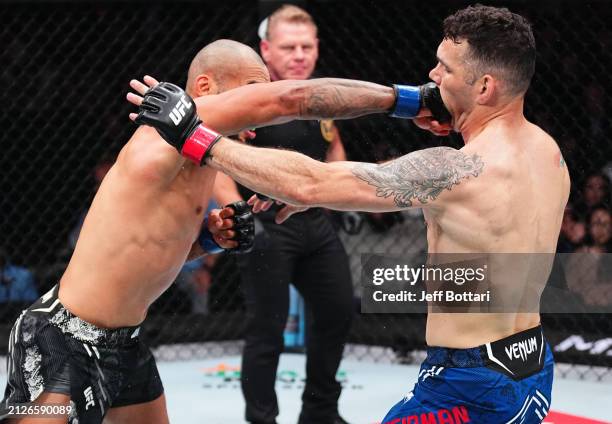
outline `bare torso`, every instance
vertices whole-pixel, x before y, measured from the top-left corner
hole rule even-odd
[[[511,130],[505,127],[489,127],[460,149],[467,154],[478,154],[484,162],[483,174],[466,182],[465,198],[451,204],[443,210],[424,209],[428,230],[427,235],[430,254],[445,253],[555,253],[564,208],[568,198],[570,185],[569,176],[558,147],[552,138],[536,126],[525,121]],[[485,314],[429,313],[426,336],[429,345],[462,348],[474,347],[539,325],[539,313],[510,312]],[[527,288],[539,296],[548,276],[549,264],[539,263],[549,255],[524,255],[530,262],[522,264],[520,272],[513,265],[501,263],[495,276],[497,284],[503,284],[517,292],[523,292]]]
[[[73,255],[60,283],[59,299],[67,309],[84,320],[103,327],[116,327],[137,325],[144,320],[148,308],[172,283],[183,265],[194,241],[199,233],[217,172],[208,167],[199,168],[189,162],[176,161],[176,150],[159,138],[150,136],[155,130],[142,126],[122,150],[115,164],[105,178],[87,214]],[[170,180],[158,176],[159,166],[167,166],[166,156],[176,167]]]

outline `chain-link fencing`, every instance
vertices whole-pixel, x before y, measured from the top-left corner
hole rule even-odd
[[[130,107],[124,99],[130,79],[147,74],[184,85],[188,66],[196,51],[217,38],[230,38],[257,47],[257,24],[277,3],[229,0],[192,2],[0,2],[0,72],[1,90],[0,223],[3,268],[0,289],[0,349],[5,350],[11,324],[21,309],[58,282],[70,256],[85,212],[106,169],[135,128],[126,118]],[[604,176],[612,174],[612,144],[609,140],[612,83],[607,71],[612,47],[612,3],[575,1],[557,2],[482,2],[508,6],[532,20],[539,49],[536,74],[526,100],[526,115],[556,138],[571,170],[573,189],[562,241],[569,251],[588,245],[593,190],[609,210],[609,183]],[[384,84],[424,82],[434,63],[443,18],[468,3],[457,1],[320,1],[302,2],[319,24],[320,52],[318,75],[362,79]],[[157,353],[167,359],[239,352],[239,346],[227,341],[241,340],[245,330],[240,278],[233,255],[225,255],[188,266],[169,290],[152,307],[145,325],[145,336],[153,346],[164,345]],[[419,255],[426,251],[425,227],[419,211],[409,213],[336,215],[339,230],[350,257],[355,287],[359,286],[361,253],[397,254],[409,252]],[[373,116],[338,123],[350,160],[381,161],[424,147],[442,145],[461,146],[460,137],[438,138],[416,129],[410,121]],[[584,376],[605,376],[612,361],[612,315],[545,315],[542,319],[560,360],[586,366]],[[412,361],[414,352],[424,348],[424,315],[357,314],[346,353],[362,359],[385,361]],[[15,292],[15,280],[6,269],[21,267],[25,288]],[[349,232],[340,229],[349,220]]]

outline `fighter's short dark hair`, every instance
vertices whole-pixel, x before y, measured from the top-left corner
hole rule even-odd
[[[512,94],[524,93],[527,89],[535,70],[536,52],[536,46],[530,23],[523,17],[504,8],[479,5],[474,5],[460,10],[445,19],[443,25],[444,37],[455,42],[467,41],[469,46],[468,55],[474,66],[474,71],[480,73],[476,78],[485,73],[498,72],[497,76],[505,81],[508,91]]]

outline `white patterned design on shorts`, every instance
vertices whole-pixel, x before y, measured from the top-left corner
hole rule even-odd
[[[36,400],[43,390],[43,378],[40,373],[40,369],[42,356],[37,346],[27,347],[23,367],[25,380],[27,385],[30,396],[30,401]]]
[[[68,420],[69,424],[79,424],[79,422],[77,412],[77,408],[76,403],[72,400],[70,400],[71,411],[69,415]]]
[[[67,310],[62,308],[51,318],[50,322],[55,325],[64,333],[69,334],[76,339],[83,342],[97,343],[102,338],[104,334],[102,330],[91,324],[84,321],[77,317],[71,315]]]

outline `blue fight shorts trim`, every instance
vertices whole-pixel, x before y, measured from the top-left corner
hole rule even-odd
[[[426,359],[420,369],[418,380],[412,391],[388,412],[381,424],[461,424],[465,423],[492,424],[535,424],[543,421],[550,407],[554,366],[552,353],[543,336],[541,327],[536,327],[497,341],[469,349],[453,349],[438,347],[429,347]]]

